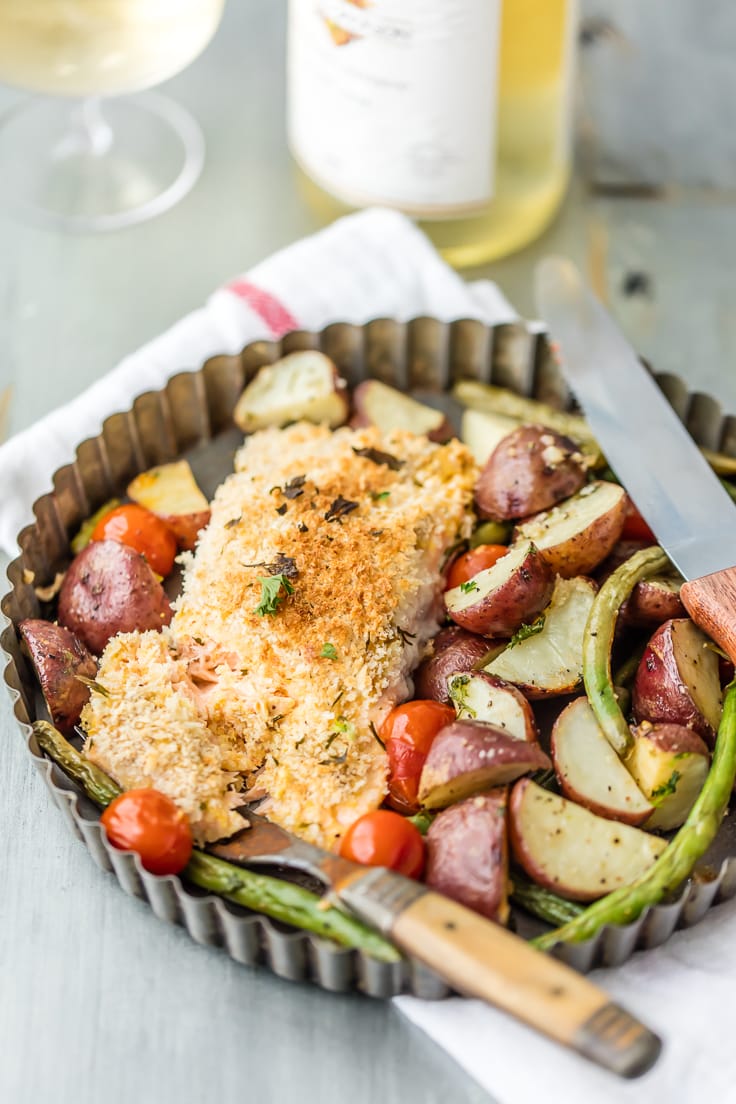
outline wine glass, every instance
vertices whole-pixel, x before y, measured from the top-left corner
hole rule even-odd
[[[200,174],[204,157],[204,140],[197,122],[179,105],[158,93],[141,92],[179,72],[201,53],[219,25],[225,0],[0,0],[0,82],[41,93],[0,117],[0,194],[3,204],[64,229],[94,231],[114,229],[135,224],[170,208],[190,190]]]

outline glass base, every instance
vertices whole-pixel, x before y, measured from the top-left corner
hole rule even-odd
[[[172,101],[154,92],[101,101],[95,98],[79,101],[42,99],[27,101],[0,120],[0,202],[25,218],[68,231],[108,231],[130,226],[151,218],[171,208],[191,189],[201,172],[204,159],[204,140],[200,127],[188,112]]]

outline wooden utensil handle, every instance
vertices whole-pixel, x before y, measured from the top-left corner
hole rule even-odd
[[[682,602],[694,621],[714,640],[721,646],[736,665],[736,567],[732,567],[683,584],[680,591]]]
[[[451,900],[433,892],[425,892],[400,913],[389,934],[401,948],[434,969],[460,992],[485,1000],[510,1013],[523,1022],[622,1077],[637,1077],[652,1067],[662,1047],[659,1038],[611,1000],[605,992],[559,961],[534,949],[517,936]]]

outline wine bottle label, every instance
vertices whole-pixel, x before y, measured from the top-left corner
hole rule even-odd
[[[498,42],[500,0],[291,0],[289,30],[289,135],[292,152],[303,168],[322,188],[351,205],[389,204],[426,218],[461,214],[487,203],[493,193]]]

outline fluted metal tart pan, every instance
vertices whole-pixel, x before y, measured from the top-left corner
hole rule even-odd
[[[7,661],[4,676],[27,747],[64,819],[100,868],[113,874],[126,892],[146,900],[159,919],[183,925],[195,941],[220,947],[235,960],[250,965],[263,964],[283,978],[312,981],[328,991],[357,991],[383,998],[404,992],[427,998],[440,998],[449,992],[443,982],[417,962],[389,965],[270,920],[188,886],[178,877],[157,877],[144,871],[136,856],[112,849],[98,823],[96,809],[58,767],[43,756],[30,730],[40,701],[34,675],[21,652],[15,626],[23,618],[44,615],[34,587],[49,584],[70,559],[69,540],[82,521],[107,499],[121,492],[137,472],[186,454],[208,495],[232,467],[232,454],[242,438],[232,425],[232,411],[244,385],[262,365],[298,349],[319,348],[332,357],[351,386],[370,376],[410,391],[439,406],[457,420],[459,409],[447,393],[455,381],[465,378],[496,383],[567,409],[572,402],[553,360],[545,334],[538,325],[519,323],[490,327],[465,319],[448,324],[422,317],[405,324],[382,318],[361,326],[336,323],[317,333],[293,332],[279,341],[250,343],[239,355],[213,357],[199,371],[176,374],[163,390],[139,395],[129,411],[109,416],[100,435],[80,443],[75,461],[55,473],[52,490],[34,504],[35,522],[19,534],[20,555],[7,570],[12,588],[1,603],[5,621],[0,639]],[[647,910],[637,921],[624,926],[608,926],[587,942],[557,947],[554,953],[581,971],[622,963],[637,950],[661,945],[677,927],[692,927],[715,904],[736,894],[736,817],[729,815],[704,863],[674,899]],[[717,401],[704,394],[691,394],[677,376],[656,375],[661,388],[698,443],[736,456],[736,418],[724,417]],[[543,927],[519,911],[514,920],[521,935],[539,931]]]

